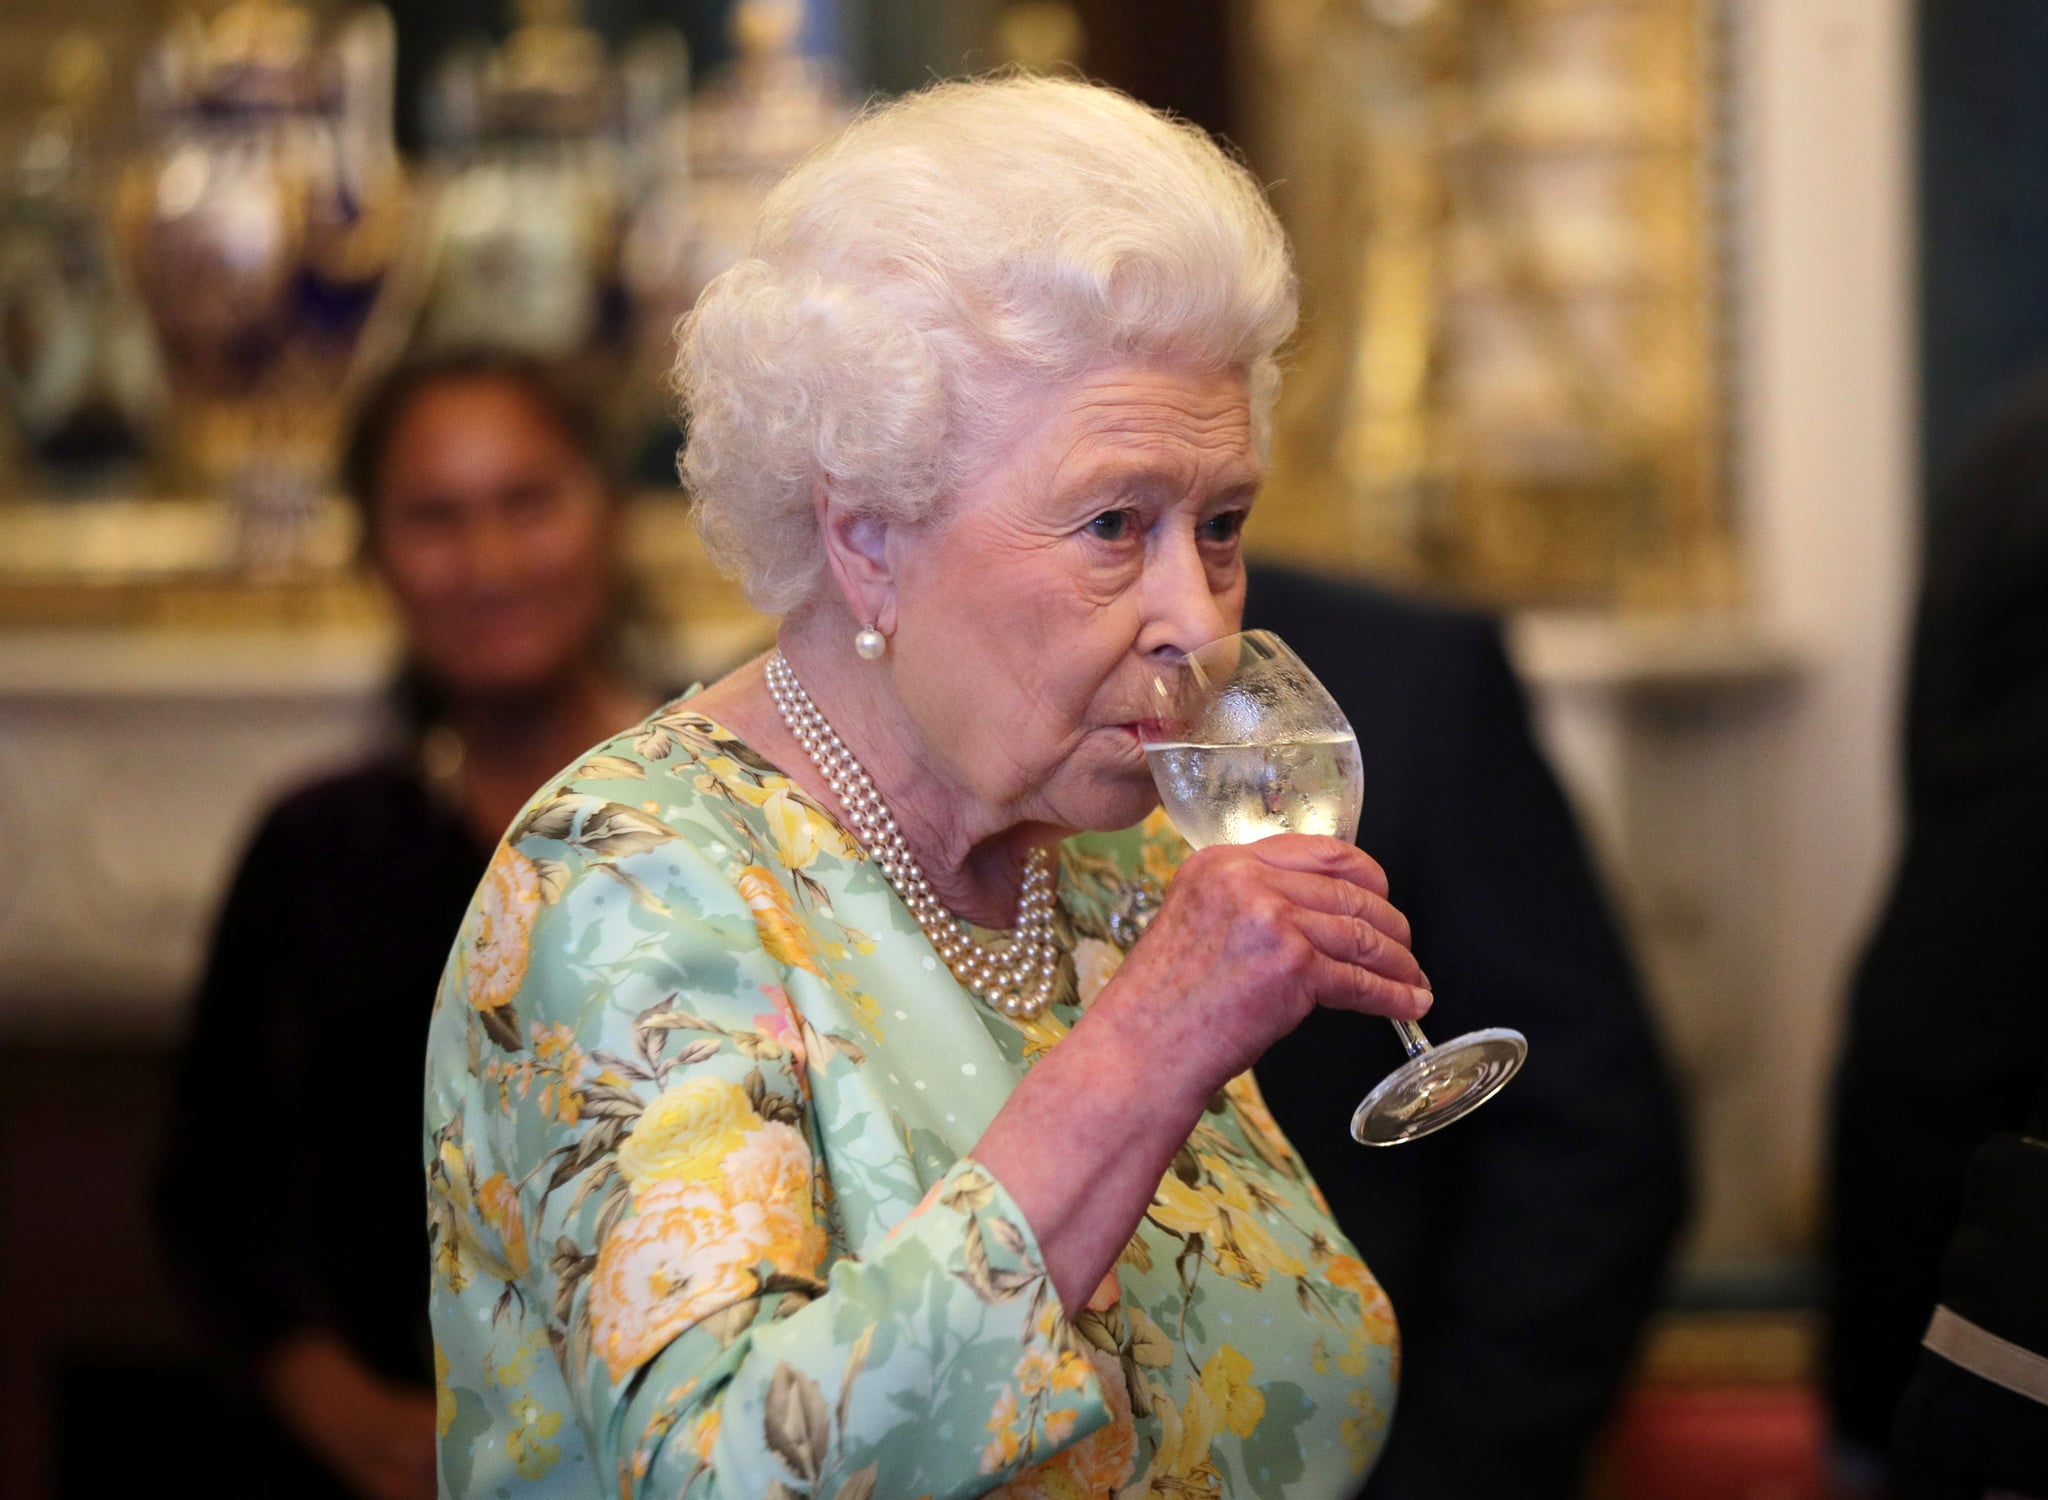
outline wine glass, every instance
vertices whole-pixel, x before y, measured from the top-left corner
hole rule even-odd
[[[1153,682],[1154,714],[1141,728],[1146,756],[1168,815],[1189,844],[1246,843],[1277,833],[1308,833],[1354,839],[1362,800],[1362,766],[1354,730],[1330,694],[1283,642],[1270,631],[1249,631],[1210,643],[1157,674]],[[1489,1027],[1434,1046],[1413,1022],[1392,1020],[1409,1060],[1374,1087],[1352,1115],[1351,1134],[1361,1144],[1386,1146],[1413,1140],[1450,1124],[1483,1104],[1511,1079],[1527,1056],[1527,1039],[1515,1030]]]

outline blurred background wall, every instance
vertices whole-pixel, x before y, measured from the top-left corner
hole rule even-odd
[[[0,1283],[8,1493],[61,1491],[68,1390],[102,1367],[175,1369],[183,1336],[144,1249],[141,1207],[165,1072],[219,885],[264,800],[376,734],[392,636],[316,448],[363,369],[464,311],[436,303],[436,267],[482,267],[577,288],[593,310],[550,350],[616,387],[617,441],[643,477],[632,547],[677,677],[721,668],[763,633],[697,553],[665,466],[675,440],[659,391],[661,333],[723,256],[760,182],[862,95],[1011,59],[1084,68],[1243,143],[1302,247],[1308,312],[1258,547],[1504,608],[1551,749],[1591,831],[1680,1070],[1695,1128],[1700,1198],[1671,1305],[1696,1319],[1678,1362],[1799,1388],[1809,1356],[1821,1115],[1845,982],[1896,852],[1897,699],[1926,492],[1998,390],[2048,342],[2048,281],[2038,269],[2046,21],[2021,0],[1204,0],[1058,5],[851,0],[759,7],[736,36],[727,2],[401,6],[394,26],[354,34],[362,69],[395,58],[395,102],[356,162],[404,162],[406,193],[373,253],[372,303],[346,339],[230,378],[147,282],[168,230],[132,205],[177,196],[170,140],[197,117],[234,118],[249,59],[214,76],[168,0],[0,2],[0,138],[11,164],[0,292],[12,422],[0,535]],[[570,248],[478,229],[509,181],[567,193],[548,164],[579,150],[609,173],[603,231]],[[263,473],[221,461],[269,429],[248,414],[313,368],[327,419]],[[642,47],[638,117],[577,113],[577,59],[599,44],[613,67],[656,23],[676,42]],[[53,348],[84,339],[115,373],[67,413]],[[53,333],[50,284],[100,309]],[[512,88],[507,39],[525,25],[534,77]],[[68,414],[88,436],[81,455],[49,437]],[[149,799],[110,806],[100,787],[150,785]],[[350,18],[319,6],[321,36]]]

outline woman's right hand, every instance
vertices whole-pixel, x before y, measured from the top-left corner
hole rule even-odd
[[[1279,835],[1243,845],[1218,845],[1195,852],[1182,863],[1161,909],[1096,1002],[1139,1033],[1156,1083],[1161,1067],[1188,1087],[1183,1099],[1196,1109],[1228,1080],[1245,1070],[1320,1004],[1405,1020],[1420,1018],[1432,1001],[1427,980],[1409,949],[1410,924],[1388,898],[1388,880],[1378,863],[1353,845],[1329,836]]]
[[[1338,839],[1282,834],[1245,846],[1215,846],[1184,861],[1161,910],[1077,1025],[1028,1072],[972,1153],[1008,1188],[1034,1229],[1055,1287],[1068,1308],[1082,1306],[1127,1243],[1169,1164],[1214,1094],[1320,1004],[1403,1019],[1419,1018],[1429,1006],[1428,983],[1410,952],[1408,921],[1388,902],[1385,874],[1373,859]]]

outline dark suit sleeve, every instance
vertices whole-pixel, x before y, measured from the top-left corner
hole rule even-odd
[[[1571,813],[1532,736],[1526,705],[1493,622],[1307,576],[1266,570],[1255,582],[1250,623],[1279,628],[1338,698],[1358,731],[1367,777],[1361,844],[1387,868],[1393,900],[1413,921],[1415,950],[1437,995],[1425,1029],[1438,1041],[1487,1025],[1520,1028],[1532,1046],[1526,1069],[1486,1108],[1432,1137],[1387,1150],[1356,1147],[1347,1136],[1349,1113],[1367,1087],[1403,1059],[1389,1027],[1321,1010],[1269,1052],[1256,1069],[1267,1100],[1395,1305],[1403,1335],[1402,1384],[1388,1448],[1365,1493],[1376,1500],[1570,1500],[1655,1295],[1683,1204],[1684,1161],[1674,1096],[1635,981],[1617,940]]]
[[[1440,998],[1428,1027],[1439,1040],[1479,1025],[1512,1025],[1530,1037],[1530,1060],[1517,1079],[1479,1114],[1417,1147],[1415,1187],[1446,1238],[1419,1266],[1415,1334],[1405,1345],[1404,1390],[1392,1447],[1372,1493],[1388,1500],[1469,1500],[1469,1496],[1565,1498],[1576,1493],[1585,1449],[1604,1419],[1641,1324],[1653,1303],[1683,1204],[1684,1158],[1675,1100],[1635,982],[1612,928],[1571,813],[1531,734],[1526,704],[1492,628],[1464,658],[1463,691],[1443,699],[1456,707],[1420,796],[1408,889],[1393,892],[1415,921],[1418,952]]]

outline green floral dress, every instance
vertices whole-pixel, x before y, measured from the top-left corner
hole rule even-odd
[[[454,949],[431,1024],[426,1121],[442,1494],[464,1496],[938,1497],[1332,1496],[1352,1491],[1375,1459],[1391,1413],[1398,1357],[1392,1311],[1245,1075],[1218,1095],[1173,1164],[1116,1268],[1083,1309],[1061,1305],[1022,1212],[970,1153],[1017,1081],[1115,972],[1133,890],[1162,887],[1185,849],[1163,820],[1060,849],[1061,1002],[1034,1023],[1006,1020],[959,986],[849,833],[776,768],[683,700],[606,746],[531,802],[493,858]]]

